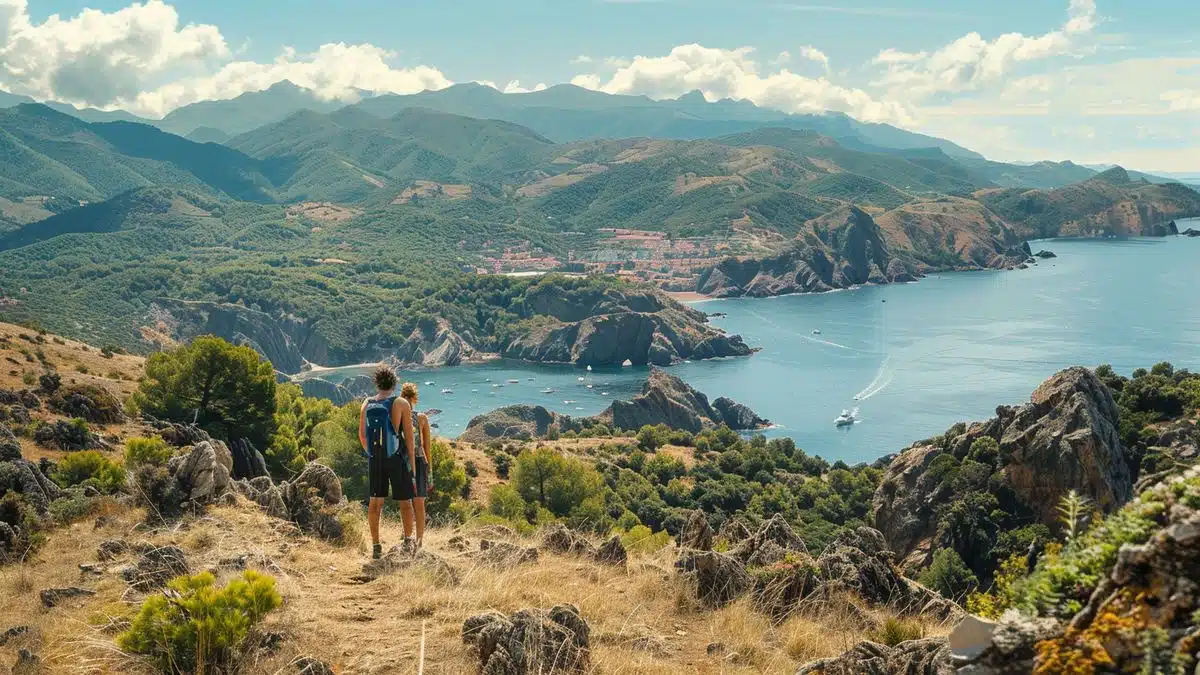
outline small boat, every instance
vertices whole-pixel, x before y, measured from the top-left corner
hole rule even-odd
[[[631,359],[627,359],[622,362],[622,367],[630,367],[633,365]]]
[[[601,396],[607,396],[609,395],[608,392],[601,392]]]
[[[575,400],[565,400],[562,402],[566,405],[570,405],[578,402]]]
[[[552,388],[548,388],[541,390],[540,394],[541,393],[546,394],[550,394],[555,392],[556,391]]]
[[[855,412],[848,410],[843,410],[841,414],[835,420],[835,426],[841,427],[853,425],[856,421]]]
[[[588,384],[587,387],[589,389],[593,389],[593,385],[592,384]]]
[[[491,384],[492,388],[498,388],[503,386],[502,384],[496,383]]]
[[[509,379],[507,382],[510,384],[518,384],[520,380],[516,379]]]
[[[473,389],[472,388],[471,393],[478,393],[478,389]]]
[[[581,411],[585,409],[582,407],[575,407],[575,410],[579,410]]]
[[[884,299],[880,301],[883,303],[886,303],[887,301],[888,300]]]
[[[535,381],[535,378],[533,377],[527,377],[528,381]]]
[[[490,378],[485,378],[484,382],[489,382],[489,383],[493,380]]]
[[[427,386],[432,386],[435,384],[434,381],[426,381],[424,384]]]
[[[452,394],[454,393],[452,389],[446,388],[441,390],[442,395],[443,394]]]
[[[578,383],[579,382],[584,382],[585,380],[585,378],[581,376],[577,378]]]
[[[592,366],[590,365],[589,364],[586,368],[587,371],[590,372],[592,371]]]
[[[821,330],[817,329],[814,329],[812,332],[813,335],[820,335],[822,334]]]

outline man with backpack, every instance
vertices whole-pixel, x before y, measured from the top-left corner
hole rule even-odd
[[[367,454],[370,497],[368,519],[373,545],[372,558],[379,559],[382,554],[379,531],[380,517],[390,489],[392,497],[400,503],[406,541],[412,537],[413,521],[412,500],[416,492],[413,468],[415,464],[414,429],[409,401],[395,395],[397,379],[392,370],[381,365],[373,375],[378,394],[363,401],[360,417],[360,441]],[[400,438],[405,442],[400,448]]]

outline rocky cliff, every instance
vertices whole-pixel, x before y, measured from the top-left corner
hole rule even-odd
[[[937,544],[939,510],[955,496],[948,473],[970,454],[978,439],[990,438],[999,445],[995,458],[976,454],[968,460],[983,465],[990,474],[989,489],[1010,490],[1019,507],[1047,525],[1057,522],[1056,507],[1060,498],[1072,489],[1087,497],[1106,514],[1130,500],[1133,490],[1131,461],[1119,437],[1118,409],[1108,388],[1088,369],[1077,367],[1059,372],[1041,385],[1033,394],[1030,402],[1017,407],[1001,406],[993,419],[968,425],[956,425],[940,437],[913,445],[892,460],[873,499],[874,524],[885,536],[890,547],[913,567],[927,565]]]
[[[699,277],[696,291],[716,297],[768,296],[792,293],[822,292],[859,285],[910,282],[934,270],[1011,268],[1029,261],[1031,253],[1003,223],[976,201],[946,198],[937,201],[912,203],[874,217],[858,207],[846,207],[809,221],[788,250],[774,256],[758,259],[726,259]]]
[[[753,350],[744,343],[740,336],[730,336],[710,325],[703,313],[685,306],[652,289],[621,291],[610,289],[589,299],[569,298],[561,288],[547,285],[526,298],[521,311],[523,316],[538,319],[504,347],[502,353],[505,357],[531,361],[569,363],[581,365],[618,365],[627,360],[636,365],[649,364],[663,366],[689,359],[701,359],[749,355]]]
[[[163,298],[153,303],[149,318],[153,325],[179,341],[188,341],[202,335],[216,335],[236,344],[249,346],[269,360],[278,372],[299,373],[305,361],[325,363],[329,360],[328,344],[315,325],[289,316],[276,316],[236,304],[178,300]]]
[[[562,432],[573,430],[577,431],[600,424],[619,429],[638,430],[643,426],[663,424],[671,428],[697,433],[705,429],[725,425],[735,430],[750,430],[766,427],[769,423],[747,407],[727,398],[720,398],[711,405],[706,395],[694,389],[678,378],[658,369],[654,369],[640,394],[629,401],[615,401],[609,408],[597,415],[589,417],[573,417],[553,412],[541,406],[521,405],[504,407],[473,418],[459,439],[467,442],[482,443],[498,439],[529,439],[545,437],[553,426]]]
[[[750,355],[753,351],[738,335],[730,336],[709,324],[706,315],[674,301],[655,289],[606,290],[589,296],[568,292],[552,284],[533,288],[516,309],[522,318],[501,350],[503,356],[519,360],[594,365],[620,365],[627,360],[636,365],[669,365],[686,360]],[[496,343],[497,338],[457,332],[443,319],[434,329],[417,328],[396,347],[362,344],[350,353],[333,353],[317,322],[307,322],[288,315],[276,315],[235,304],[163,299],[156,301],[145,320],[151,329],[179,341],[188,341],[200,335],[213,334],[237,344],[250,346],[270,361],[279,373],[300,373],[306,362],[333,366],[384,359],[401,368],[450,366],[497,357],[476,345]]]

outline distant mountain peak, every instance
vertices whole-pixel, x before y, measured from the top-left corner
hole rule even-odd
[[[1115,166],[1094,176],[1090,180],[1109,183],[1115,185],[1128,185],[1133,182],[1128,172],[1123,167]]]
[[[708,103],[708,102],[705,96],[699,89],[687,92],[676,99],[679,103],[691,105],[702,105]]]

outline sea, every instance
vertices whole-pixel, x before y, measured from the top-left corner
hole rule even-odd
[[[1165,360],[1200,371],[1200,238],[1173,237],[1164,239],[1062,240],[1031,242],[1032,250],[1047,249],[1058,255],[1023,270],[934,274],[915,283],[861,287],[822,294],[700,301],[694,307],[718,316],[712,323],[762,349],[754,356],[683,363],[668,369],[713,399],[723,395],[745,404],[772,421],[767,437],[788,436],[808,453],[849,463],[870,462],[940,433],[957,422],[988,419],[998,405],[1024,403],[1038,384],[1064,367],[1109,363],[1121,374]],[[649,372],[639,367],[584,368],[503,361],[401,374],[421,386],[421,409],[437,409],[438,433],[453,437],[462,432],[472,417],[507,404],[536,404],[574,416],[598,413],[616,399],[638,394]],[[332,379],[369,372],[368,367],[349,367],[323,373]],[[833,422],[844,410],[856,412],[856,424],[838,427]],[[1200,226],[1199,220],[1178,222],[1181,230]]]

